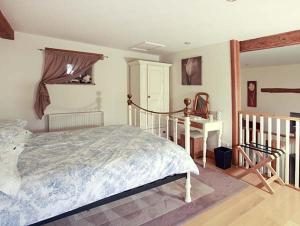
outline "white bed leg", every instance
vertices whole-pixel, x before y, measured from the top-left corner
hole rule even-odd
[[[132,105],[132,99],[131,101],[132,95],[130,94],[127,95],[128,99],[127,101],[128,107],[128,125],[131,126],[132,126],[132,108],[131,103]]]
[[[185,115],[185,120],[184,124],[185,128],[185,148],[189,156],[190,154],[190,111],[189,106],[191,102],[191,100],[189,99],[185,99],[184,102],[186,106],[184,113]],[[186,203],[190,203],[191,201],[191,185],[190,176],[190,172],[187,172],[186,182],[185,187],[186,191],[185,200]]]
[[[188,171],[187,175],[185,187],[186,191],[185,200],[186,203],[190,203],[191,201],[191,183],[190,178],[190,174]]]

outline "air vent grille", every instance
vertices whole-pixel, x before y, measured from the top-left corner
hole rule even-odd
[[[143,42],[138,44],[131,47],[132,50],[140,51],[144,51],[145,52],[150,51],[156,49],[165,47],[165,45],[157,43],[146,41]]]

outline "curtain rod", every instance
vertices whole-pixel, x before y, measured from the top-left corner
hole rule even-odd
[[[109,59],[109,56],[102,55],[104,56],[102,57]],[[44,49],[38,49],[36,50],[43,51],[44,51]],[[75,52],[76,52],[76,51],[75,50]]]

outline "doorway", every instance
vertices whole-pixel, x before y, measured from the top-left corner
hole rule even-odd
[[[289,32],[268,36],[243,41],[233,40],[230,41],[231,60],[231,64],[232,98],[232,136],[233,158],[233,162],[236,166],[238,163],[238,151],[236,148],[239,143],[239,111],[242,111],[241,104],[241,75],[240,54],[244,52],[248,52],[253,51],[267,49],[300,44],[300,30]]]

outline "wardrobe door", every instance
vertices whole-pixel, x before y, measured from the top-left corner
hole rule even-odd
[[[164,72],[164,68],[160,66],[152,65],[148,65],[147,86],[147,95],[148,93],[147,100],[148,109],[150,109],[154,111],[163,111],[164,109],[164,89],[165,85]]]

